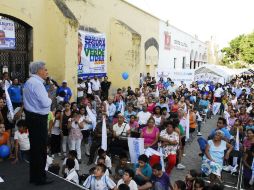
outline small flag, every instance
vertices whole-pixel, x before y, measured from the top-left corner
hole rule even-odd
[[[91,120],[93,128],[93,130],[95,130],[96,124],[96,116],[87,105],[86,107],[87,113]]]
[[[156,96],[158,99],[159,95],[159,90],[157,85],[156,90],[155,98]]]
[[[106,121],[105,116],[103,116],[102,129],[102,138],[101,143],[102,141],[101,147],[105,152],[107,149],[107,134]]]
[[[162,156],[164,156],[162,151],[162,147],[159,147],[160,157],[160,162],[162,167],[162,171],[165,172],[165,168],[164,157]]]
[[[11,116],[12,121],[14,117],[14,111],[12,103],[9,95],[7,86],[5,84],[5,88],[6,100],[7,106]]]
[[[190,139],[189,138],[189,128],[190,120],[189,122],[190,117],[189,114],[189,110],[188,110],[186,118],[186,132],[185,130],[186,134],[186,140]]]
[[[235,147],[234,147],[236,151],[239,151],[239,128],[237,128],[236,140]],[[237,165],[237,161],[238,159],[239,158],[235,157],[233,159],[233,164],[234,166]]]
[[[106,109],[106,113],[109,118],[109,106],[108,101],[104,101]]]
[[[121,114],[124,115],[124,111],[125,109],[123,100],[121,100],[119,104],[121,104],[118,106],[121,106],[120,109]]]

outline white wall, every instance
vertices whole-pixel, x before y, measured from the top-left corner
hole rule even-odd
[[[194,69],[194,60],[196,63],[196,69],[198,66],[198,62],[200,65],[207,62],[207,45],[199,40],[188,34],[182,31],[171,25],[167,25],[164,21],[161,21],[159,31],[160,29],[159,44],[159,56],[158,73],[164,72],[168,72],[169,70],[174,69],[174,58],[175,60],[175,69],[183,69],[183,57],[185,57],[185,69],[190,69],[190,64],[191,60],[193,61],[192,65],[192,69]],[[167,43],[165,47],[165,32],[170,39],[168,45]]]

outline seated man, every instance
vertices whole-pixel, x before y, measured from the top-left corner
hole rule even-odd
[[[173,189],[172,185],[171,185],[169,177],[166,173],[162,171],[162,167],[160,163],[159,163],[157,164],[156,164],[152,167],[153,171],[153,176],[152,174],[151,180],[144,185],[139,187],[139,190],[151,189],[156,190],[164,190]]]
[[[221,117],[219,117],[217,123],[217,127],[211,131],[210,136],[209,134],[209,139],[212,139],[214,137],[215,133],[217,130],[221,130],[224,134],[223,140],[227,141],[228,143],[232,138],[233,140],[233,135],[232,137],[227,128],[227,123],[225,118]]]

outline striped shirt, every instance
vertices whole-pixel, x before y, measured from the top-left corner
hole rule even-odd
[[[110,177],[106,175],[102,176],[98,181],[95,176],[91,175],[85,180],[85,181],[83,185],[86,189],[95,190],[107,190],[112,189],[116,187],[116,185],[113,180],[109,178]]]

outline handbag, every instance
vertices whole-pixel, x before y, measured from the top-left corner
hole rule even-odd
[[[125,133],[124,131],[126,127],[127,123],[126,122],[124,127],[123,130],[119,136],[118,135],[119,140],[127,140],[128,136],[126,131]]]

